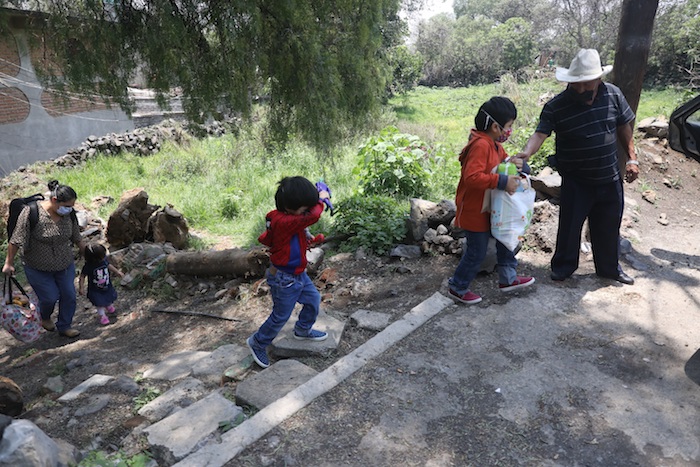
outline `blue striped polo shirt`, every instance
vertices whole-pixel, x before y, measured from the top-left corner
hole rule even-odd
[[[556,160],[557,170],[564,176],[571,176],[584,183],[599,184],[614,182],[620,179],[617,154],[617,128],[632,121],[636,117],[619,88],[612,84],[601,82],[592,105],[575,101],[570,95],[575,91],[567,89],[556,96],[544,105],[536,131],[550,136],[553,130],[556,134]]]

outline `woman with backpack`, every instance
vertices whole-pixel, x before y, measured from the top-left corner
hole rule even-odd
[[[73,244],[78,245],[82,254],[84,245],[73,209],[77,197],[76,193],[71,187],[59,184],[56,179],[48,183],[50,194],[48,199],[36,202],[37,208],[33,209],[28,205],[24,207],[17,218],[17,222],[9,239],[6,260],[1,272],[10,275],[15,273],[14,262],[16,254],[20,250],[25,274],[38,299],[43,327],[49,331],[58,331],[61,336],[76,337],[81,333],[71,327],[76,307],[75,271]],[[58,319],[54,325],[51,318],[57,301],[59,305]],[[30,220],[32,210],[38,214],[38,219]]]

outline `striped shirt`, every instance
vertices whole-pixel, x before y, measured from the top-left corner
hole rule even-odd
[[[589,184],[600,184],[618,181],[620,177],[617,154],[617,128],[631,122],[635,116],[619,88],[612,84],[601,82],[592,105],[575,101],[571,97],[572,90],[567,89],[544,105],[536,132],[547,134],[556,133],[556,163],[558,171],[564,176],[573,176],[581,182]]]

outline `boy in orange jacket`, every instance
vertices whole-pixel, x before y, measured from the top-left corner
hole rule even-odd
[[[448,294],[453,300],[466,304],[475,304],[483,300],[480,296],[470,291],[470,285],[476,276],[486,255],[490,234],[490,212],[481,212],[487,188],[504,190],[511,194],[515,192],[520,182],[520,176],[492,173],[493,168],[508,158],[501,144],[507,140],[512,131],[512,125],[517,116],[517,110],[512,101],[504,97],[497,96],[491,98],[480,107],[475,119],[475,128],[471,130],[469,141],[460,153],[461,175],[456,194],[457,211],[454,225],[466,231],[466,245],[460,262],[448,283]],[[536,280],[532,277],[516,276],[517,261],[513,252],[497,240],[496,245],[499,282],[499,288],[503,293],[532,285]],[[511,160],[521,172],[529,173],[529,167],[520,159]]]

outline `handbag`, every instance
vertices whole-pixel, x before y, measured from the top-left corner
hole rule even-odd
[[[532,187],[529,176],[522,174],[522,181],[516,192],[511,195],[502,190],[492,190],[490,195],[491,201],[491,233],[493,237],[504,245],[510,250],[514,251],[530,223],[533,212],[536,192]]]
[[[45,331],[41,325],[41,317],[37,308],[15,277],[6,275],[3,288],[3,294],[2,307],[0,313],[0,325],[14,337],[19,340],[25,343],[31,343],[36,341],[44,335]],[[16,290],[13,291],[12,285],[14,283]]]

